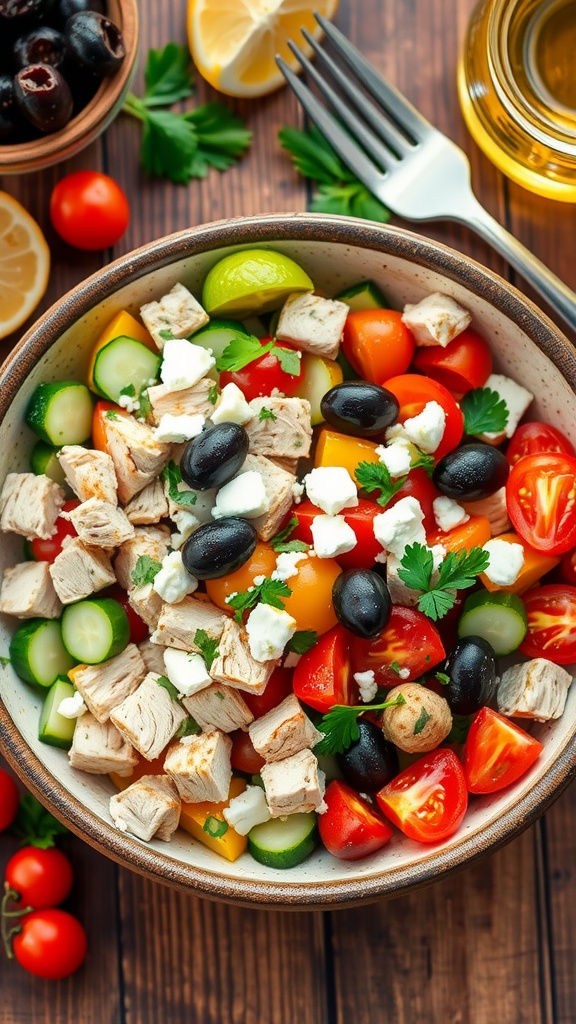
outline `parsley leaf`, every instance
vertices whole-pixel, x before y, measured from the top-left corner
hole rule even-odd
[[[421,544],[415,543],[406,547],[398,573],[399,577],[407,586],[423,591],[418,600],[417,608],[433,621],[443,617],[455,604],[455,591],[473,586],[479,573],[485,570],[489,562],[489,554],[480,547],[474,547],[470,551],[463,549],[457,552],[449,552],[439,568],[436,581],[432,584],[433,566],[433,557],[430,549]]]
[[[171,500],[183,507],[190,507],[196,504],[197,496],[195,492],[191,490],[181,490],[179,486],[182,482],[182,475],[179,467],[171,460],[167,464],[162,471],[162,476],[166,481],[168,485],[168,493]]]
[[[23,840],[26,844],[35,846],[42,849],[46,849],[55,846],[55,837],[66,834],[69,830],[56,819],[30,793],[26,793],[21,796],[16,819],[10,830]]]
[[[216,360],[216,368],[219,372],[224,371],[236,372],[271,350],[275,342],[271,341],[262,346],[258,337],[251,335],[235,337],[224,349],[222,353]]]
[[[318,635],[316,631],[312,630],[301,630],[296,631],[286,646],[286,651],[295,653],[301,655],[310,650],[318,642]]]
[[[367,493],[371,493],[375,490],[380,490],[380,496],[376,499],[378,504],[386,506],[390,500],[402,487],[407,477],[401,477],[393,480],[386,466],[382,463],[360,462],[355,471],[356,480]]]
[[[272,410],[265,407],[261,407],[258,418],[259,422],[267,420],[277,421],[277,416]]]
[[[162,567],[161,563],[147,555],[141,555],[138,558],[135,566],[131,574],[131,580],[134,586],[139,586],[144,584],[153,583],[156,576]]]
[[[253,586],[248,591],[232,595],[226,599],[226,603],[235,610],[235,621],[241,624],[243,612],[252,608],[260,601],[278,609],[284,610],[284,605],[280,598],[290,596],[292,592],[284,581],[266,578],[259,584]]]
[[[430,548],[421,544],[415,543],[406,547],[400,563],[402,567],[398,569],[398,574],[401,580],[410,588],[426,592],[430,589],[433,570],[433,556]]]
[[[396,699],[379,704],[355,706],[334,705],[321,719],[317,727],[324,734],[322,738],[314,748],[316,754],[330,754],[341,753],[351,745],[360,736],[357,721],[360,714],[367,711],[380,711],[406,703],[403,696],[400,692]]]
[[[111,409],[110,409],[105,412],[105,417],[111,420],[117,420],[118,418],[118,414],[115,410]]]
[[[191,735],[196,735],[201,732],[201,728],[193,717],[186,717],[181,723],[175,735],[178,738]]]
[[[179,697],[178,690],[168,678],[161,674],[156,681],[158,685],[166,689],[170,696],[172,700],[178,701]]]
[[[414,725],[413,730],[413,734],[417,735],[421,733],[425,727],[431,716],[424,706],[422,706],[421,711]]]
[[[9,656],[0,656],[0,665],[4,667],[10,664],[11,664],[11,660]]]
[[[158,333],[161,338],[166,341],[169,340],[174,340],[174,336],[172,330],[168,328],[164,329],[161,329]]]
[[[436,672],[434,677],[442,686],[449,685],[451,681],[450,676],[440,671]]]
[[[272,351],[277,358],[283,371],[293,376],[299,376],[301,369],[301,358],[299,352],[277,345],[275,345]]]
[[[214,384],[210,389],[208,393],[208,400],[212,405],[216,405],[218,397],[218,385]]]
[[[192,125],[196,133],[197,141],[197,148],[192,161],[190,171],[191,177],[202,178],[206,176],[210,167],[223,171],[234,164],[250,145],[252,133],[244,127],[242,120],[231,112],[222,102],[211,102],[183,115],[183,119]]]
[[[298,540],[288,540],[291,534],[299,525],[299,519],[294,515],[289,521],[285,528],[273,537],[269,542],[275,552],[279,553],[294,552],[307,552],[310,546],[305,542]]]
[[[168,106],[187,98],[193,93],[193,83],[189,52],[186,47],[173,43],[169,43],[162,49],[148,51],[146,67],[144,72],[145,90],[143,101],[146,106]]]
[[[499,432],[504,430],[508,422],[509,414],[507,404],[496,391],[486,387],[473,389],[467,392],[460,401],[460,405],[464,418],[464,428],[466,433],[473,436],[489,432]]]
[[[212,815],[208,815],[202,827],[205,832],[213,838],[220,838],[227,832],[229,827],[226,821]]]
[[[198,628],[194,635],[194,643],[199,649],[205,661],[207,670],[209,671],[215,659],[219,655],[218,640],[210,637],[204,629]]]

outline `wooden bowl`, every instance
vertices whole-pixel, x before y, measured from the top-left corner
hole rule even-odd
[[[225,254],[238,248],[265,246],[290,254],[309,272],[318,290],[330,295],[363,278],[374,278],[396,307],[440,289],[473,311],[473,324],[492,344],[496,368],[527,386],[535,396],[532,418],[548,420],[576,442],[576,352],[549,319],[505,281],[457,252],[405,230],[345,218],[308,215],[278,215],[227,221],[188,230],[151,243],[107,266],[62,298],[27,333],[0,371],[0,481],[11,470],[24,471],[35,439],[24,424],[23,413],[32,389],[43,380],[84,378],[90,350],[102,327],[123,307],[137,315],[140,306],[181,281],[198,295],[207,270]],[[339,861],[320,849],[299,867],[284,872],[264,867],[245,854],[232,865],[179,831],[171,843],[143,843],[114,829],[107,806],[114,789],[109,780],[70,770],[66,754],[37,741],[40,698],[7,667],[1,668],[0,739],[4,753],[27,787],[76,833],[107,856],[155,880],[216,899],[250,905],[308,908],[352,904],[407,892],[466,865],[510,840],[542,813],[574,776],[576,763],[576,686],[569,693],[566,709],[561,719],[533,727],[544,748],[541,758],[517,784],[490,796],[474,798],[459,832],[444,842],[429,846],[414,843],[398,834],[382,852],[354,863]],[[22,559],[21,538],[6,535],[2,542],[1,563],[12,564]],[[6,654],[14,622],[3,622],[0,651]]]
[[[134,75],[136,68],[139,29],[137,0],[107,0],[107,11],[111,20],[121,29],[127,54],[115,75],[104,78],[89,103],[59,131],[45,135],[32,141],[15,144],[0,145],[0,173],[6,175],[39,170],[68,159],[89,145],[104,131],[120,111]]]

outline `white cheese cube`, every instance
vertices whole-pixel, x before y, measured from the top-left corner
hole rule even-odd
[[[171,683],[176,687],[180,696],[189,696],[211,685],[213,681],[208,673],[204,659],[200,654],[187,652],[176,648],[165,648],[163,654],[166,674]]]
[[[310,501],[328,515],[336,515],[345,508],[354,507],[358,504],[358,500],[356,484],[345,467],[318,467],[311,470],[304,479],[307,495]]]
[[[185,509],[181,509],[171,517],[179,530],[171,535],[171,546],[175,549],[180,548],[196,529],[200,524],[199,520],[195,514]]]
[[[205,422],[204,416],[200,414],[175,416],[170,414],[163,414],[157,427],[152,430],[157,441],[164,443],[181,443],[195,437],[201,433]]]
[[[318,558],[333,558],[353,549],[357,543],[357,537],[352,528],[346,521],[343,516],[318,515],[312,520],[311,528],[314,550]]]
[[[299,562],[308,558],[307,552],[283,552],[277,555],[276,564],[276,568],[273,570],[271,578],[276,580],[285,581],[298,574],[298,569],[297,567]]]
[[[443,532],[448,532],[458,526],[468,521],[470,517],[463,507],[449,497],[443,495],[433,500],[433,511],[436,523],[439,529]]]
[[[433,454],[437,449],[444,434],[446,422],[446,415],[443,408],[435,401],[427,402],[421,413],[405,420],[403,424],[396,424],[387,431],[385,436],[387,440],[402,437],[406,438],[427,454]]]
[[[211,418],[212,422],[216,424],[224,422],[234,422],[242,425],[254,418],[254,411],[247,402],[240,388],[232,382],[224,386]]]
[[[500,374],[491,374],[485,383],[484,387],[495,391],[506,404],[508,411],[508,419],[503,432],[488,432],[481,436],[491,440],[499,439],[502,435],[511,439],[522,417],[527,410],[534,397],[528,390],[507,376]]]
[[[223,816],[230,826],[240,835],[245,836],[255,826],[269,820],[271,816],[263,789],[257,785],[249,785],[244,792],[231,799],[228,806],[223,811]]]
[[[438,346],[445,347],[469,326],[471,319],[471,314],[451,297],[437,292],[431,294],[416,304],[407,304],[403,310],[402,320],[414,336],[417,346]]]
[[[161,570],[157,573],[152,584],[154,589],[167,604],[176,604],[183,600],[185,596],[194,592],[198,586],[198,580],[187,571],[182,562],[182,554],[178,551],[174,551],[163,557]]]
[[[212,512],[213,517],[217,519],[230,516],[238,516],[250,519],[264,514],[270,509],[270,502],[262,476],[256,471],[250,470],[234,478],[219,489],[216,495],[216,502]]]
[[[170,391],[178,391],[190,388],[205,376],[215,364],[211,349],[205,349],[184,339],[173,339],[166,342],[163,351],[163,359],[160,371],[161,380]]]
[[[384,549],[392,553],[400,560],[403,556],[406,546],[415,543],[426,545],[426,533],[423,525],[424,515],[421,505],[415,498],[408,496],[399,501],[393,506],[375,517],[373,521],[373,527],[375,536]]]
[[[353,677],[358,685],[361,701],[367,704],[374,699],[378,689],[378,685],[375,679],[375,674],[373,670],[365,670],[367,671],[354,673]]]
[[[497,586],[511,586],[517,579],[525,560],[525,555],[523,545],[498,539],[492,539],[483,545],[483,550],[489,553],[490,560],[488,566],[484,571],[487,577]]]
[[[385,446],[380,446],[375,449],[380,461],[387,469],[392,478],[403,476],[409,473],[411,466],[411,451],[407,444],[393,442]]]
[[[296,631],[297,625],[295,619],[283,610],[277,609],[267,604],[259,603],[251,612],[246,623],[246,631],[248,635],[250,654],[255,661],[264,662],[281,658],[285,647]]]

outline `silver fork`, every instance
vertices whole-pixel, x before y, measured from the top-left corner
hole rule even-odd
[[[330,83],[292,41],[289,47],[325,100],[326,106],[280,57],[276,58],[281,71],[306,112],[344,162],[373,194],[400,217],[413,221],[444,219],[467,224],[507,260],[572,329],[576,331],[576,294],[495,220],[476,199],[470,184],[470,165],[463,151],[425,119],[399,92],[379,75],[374,68],[340,31],[317,12],[315,17],[341,60],[342,68],[304,28],[302,33],[339,90],[335,90]]]

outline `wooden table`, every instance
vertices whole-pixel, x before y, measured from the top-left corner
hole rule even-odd
[[[367,1024],[370,1020],[409,1024],[563,1024],[576,1021],[576,924],[573,908],[576,902],[576,791],[572,786],[540,822],[507,847],[468,870],[407,897],[362,908],[329,913],[290,913],[241,910],[173,892],[122,870],[75,838],[68,841],[77,876],[72,906],[87,926],[90,948],[86,966],[76,975],[62,983],[44,983],[26,976],[19,967],[0,960],[0,1019],[7,1024],[278,1024]],[[102,138],[73,161],[40,174],[2,180],[1,186],[21,200],[44,227],[53,252],[53,272],[43,308],[112,257],[176,229],[234,215],[305,210],[310,193],[275,140],[282,124],[299,124],[302,117],[292,96],[285,90],[259,101],[234,103],[255,133],[251,152],[237,168],[184,188],[146,179],[138,165],[138,125],[121,116]],[[489,210],[571,286],[576,288],[575,208],[539,199],[508,182],[484,159],[467,135],[458,108],[455,86],[456,59],[473,0],[342,0],[336,22],[433,122],[469,152],[476,191]],[[100,168],[111,173],[126,189],[132,204],[132,224],[113,253],[82,254],[60,242],[49,227],[47,211],[50,189],[61,175],[78,168]],[[184,37],[185,0],[143,0],[141,52]],[[512,279],[507,266],[465,228],[433,224],[424,230]],[[11,839],[0,837],[0,869],[14,847]],[[198,99],[214,98],[199,81]]]

